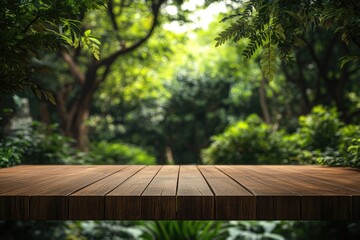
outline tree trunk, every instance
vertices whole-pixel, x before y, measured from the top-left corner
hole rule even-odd
[[[89,108],[85,109],[81,109],[79,115],[78,113],[76,119],[73,120],[72,131],[73,136],[72,136],[76,141],[76,147],[80,150],[84,151],[88,151],[89,149],[88,144],[89,146],[89,140],[88,127],[86,124],[86,120],[88,119],[89,115]]]
[[[70,54],[65,52],[61,52],[62,57],[69,67],[70,72],[74,79],[73,83],[64,85],[57,93],[57,110],[62,123],[62,127],[66,135],[76,140],[76,147],[82,150],[88,150],[88,145],[89,141],[88,130],[86,123],[90,113],[90,107],[92,98],[100,83],[101,82],[105,81],[112,65],[121,56],[130,53],[145,43],[152,35],[158,23],[158,17],[160,12],[160,8],[165,1],[161,0],[159,1],[151,1],[151,9],[153,16],[153,21],[151,26],[146,35],[128,47],[123,46],[123,47],[98,61],[93,60],[87,67],[86,71],[82,72],[76,60],[78,55],[79,54]],[[69,97],[77,88],[80,88],[80,92],[75,92],[77,98],[72,101],[69,101]],[[112,6],[112,1],[108,1],[108,12],[113,18]],[[112,19],[114,26],[114,30],[118,30],[116,23],[112,17]],[[101,74],[97,71],[101,68],[106,68]]]
[[[51,120],[48,108],[48,104],[46,102],[40,101],[39,112],[40,116],[40,120],[41,122],[47,124],[45,125],[49,125],[51,124]]]

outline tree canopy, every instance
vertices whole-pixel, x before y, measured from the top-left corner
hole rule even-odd
[[[346,0],[337,1],[333,0],[318,0],[284,1],[278,0],[272,1],[254,0],[250,0],[241,5],[234,13],[223,18],[222,22],[232,21],[229,27],[222,31],[216,39],[216,46],[219,46],[231,39],[236,42],[244,38],[249,39],[249,43],[242,53],[246,58],[251,58],[258,49],[262,49],[261,60],[262,71],[265,77],[272,80],[276,71],[276,58],[277,52],[282,61],[289,62],[293,61],[293,50],[300,47],[303,47],[309,44],[306,37],[307,31],[313,31],[318,28],[331,29],[334,35],[340,35],[342,42],[348,46],[353,45],[356,47],[356,52],[345,56],[340,56],[342,66],[350,61],[358,62],[360,58],[359,52],[360,44],[360,4],[358,1]]]

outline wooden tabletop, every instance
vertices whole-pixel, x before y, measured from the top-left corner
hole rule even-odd
[[[295,166],[263,165],[251,166],[243,165],[229,166],[190,165],[174,166],[108,165],[97,166],[83,165],[24,165],[0,170],[0,219],[5,220],[63,220],[67,219],[82,220],[167,220],[171,219],[188,220],[196,219],[211,220],[226,220],[230,219],[245,220],[360,220],[360,171],[356,169],[313,166]]]

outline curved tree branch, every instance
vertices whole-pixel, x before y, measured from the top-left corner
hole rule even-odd
[[[79,85],[83,85],[85,81],[85,77],[83,73],[80,70],[78,66],[71,55],[63,51],[61,51],[61,54],[64,60],[67,62],[71,73],[74,78]]]
[[[130,52],[134,50],[139,47],[147,41],[153,33],[155,29],[158,24],[158,19],[161,5],[166,1],[162,0],[155,3],[154,2],[152,7],[153,17],[153,22],[151,27],[146,35],[141,39],[132,45],[132,46],[120,49],[106,58],[104,58],[95,64],[97,64],[99,68],[99,66],[110,66],[118,57],[122,55]]]

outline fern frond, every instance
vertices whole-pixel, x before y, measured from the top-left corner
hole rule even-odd
[[[246,59],[248,59],[252,57],[256,51],[258,49],[263,46],[264,42],[267,40],[267,36],[268,37],[266,32],[259,32],[254,34],[249,38],[250,40],[249,44],[248,44],[242,54]]]
[[[272,81],[276,72],[277,68],[276,59],[276,48],[274,44],[268,43],[263,47],[263,51],[261,55],[260,65],[261,67],[262,72],[265,78],[266,78],[270,81]]]
[[[219,34],[219,36],[214,39],[218,42],[216,42],[215,47],[221,46],[223,44],[230,39],[234,38],[235,39],[239,39],[246,36],[246,33],[245,22],[239,20],[235,23],[233,23],[227,28]]]

